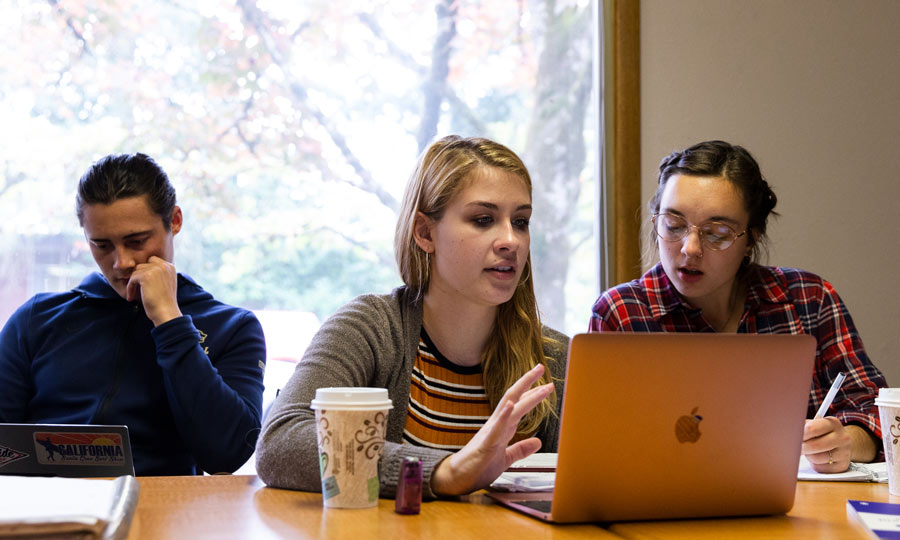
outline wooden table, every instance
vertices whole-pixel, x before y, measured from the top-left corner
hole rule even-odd
[[[765,517],[624,523],[612,524],[609,530],[628,539],[758,539],[807,539],[814,540],[849,539],[867,539],[865,533],[846,517],[846,500],[851,499],[900,503],[900,497],[889,496],[887,484],[840,482],[798,482],[794,507],[787,515]]]
[[[268,488],[255,476],[205,476],[201,477],[139,477],[142,492],[127,540],[174,539],[221,539],[318,538],[364,540],[371,538],[400,539],[407,538],[501,540],[563,539],[574,538],[619,538],[597,524],[555,526],[547,524],[496,505],[479,492],[462,501],[436,501],[424,503],[420,515],[405,516],[394,513],[394,500],[381,499],[376,509],[324,509],[321,494]]]
[[[224,538],[258,539],[277,538],[328,538],[358,540],[372,538],[400,539],[413,538],[500,540],[595,538],[673,539],[754,538],[865,539],[865,534],[847,519],[845,507],[847,498],[900,503],[900,497],[889,497],[886,484],[798,482],[795,507],[786,516],[653,522],[614,523],[608,529],[598,525],[549,525],[491,503],[481,492],[460,501],[439,501],[424,503],[419,516],[404,516],[394,513],[394,500],[380,500],[377,508],[356,510],[323,509],[320,494],[267,488],[254,476],[207,476],[203,477],[142,477],[139,502],[128,540]]]

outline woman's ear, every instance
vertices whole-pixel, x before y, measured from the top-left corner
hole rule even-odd
[[[434,253],[434,243],[432,237],[432,229],[435,223],[433,219],[421,212],[416,212],[413,225],[413,238],[417,245],[426,253]]]

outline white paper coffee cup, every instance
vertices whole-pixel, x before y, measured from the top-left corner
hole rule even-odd
[[[885,458],[887,463],[889,483],[889,491],[891,495],[900,495],[900,388],[881,388],[875,402],[879,409]]]
[[[341,508],[364,508],[377,506],[379,493],[378,462],[383,451],[388,411],[393,407],[386,389],[381,388],[317,388],[315,399],[311,403],[311,408],[316,411],[317,433],[323,502],[326,507]]]

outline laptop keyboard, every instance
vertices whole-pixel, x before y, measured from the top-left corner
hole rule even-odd
[[[517,500],[516,503],[522,506],[528,507],[541,512],[550,514],[551,509],[551,500]]]

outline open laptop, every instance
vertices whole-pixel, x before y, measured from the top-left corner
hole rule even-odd
[[[491,497],[508,506],[544,520],[556,522],[595,522],[786,513],[792,507],[816,346],[815,338],[805,335],[596,333],[575,335],[570,344],[562,411],[554,491],[541,493],[490,493]]]
[[[0,423],[0,474],[7,475],[59,476],[66,477],[110,477],[134,474],[133,458],[127,427],[122,425],[19,424]]]

